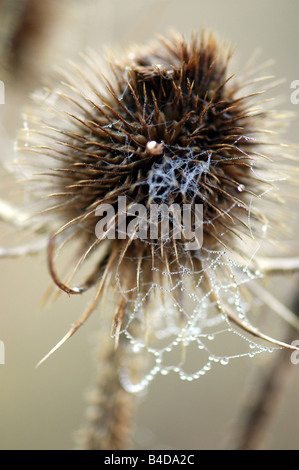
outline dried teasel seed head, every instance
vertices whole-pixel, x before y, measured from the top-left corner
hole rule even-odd
[[[43,200],[42,216],[47,218],[51,231],[48,256],[51,275],[58,286],[70,294],[80,293],[94,285],[99,286],[93,304],[63,340],[71,336],[89,315],[108,286],[116,283],[119,293],[113,323],[116,338],[141,303],[146,311],[153,302],[151,288],[159,286],[170,293],[180,306],[187,275],[197,275],[202,280],[194,282],[205,298],[241,327],[258,336],[257,331],[225,307],[213,276],[216,268],[218,278],[226,279],[231,276],[230,265],[218,260],[231,252],[246,256],[250,240],[259,240],[265,235],[262,228],[273,222],[269,211],[262,211],[261,195],[270,203],[275,197],[271,181],[275,180],[282,155],[269,140],[267,130],[279,116],[266,111],[258,101],[260,92],[246,92],[248,85],[229,75],[227,69],[231,52],[220,45],[213,35],[205,33],[187,40],[176,34],[169,39],[163,38],[148,47],[136,48],[120,59],[110,58],[105,73],[93,55],[85,57],[85,67],[73,65],[55,86],[36,96],[36,107],[25,117],[25,127],[20,144],[26,152],[26,163],[21,166],[34,200]],[[125,209],[133,219],[130,209],[135,203],[146,207],[145,227],[147,235],[150,227],[149,211],[151,204],[182,207],[189,206],[191,229],[195,229],[197,221],[195,207],[202,206],[201,228],[203,232],[202,246],[191,250],[186,249],[186,238],[184,222],[177,223],[173,212],[169,212],[169,236],[161,237],[162,217],[158,218],[159,230],[156,238],[136,237],[137,229],[124,238],[118,221],[120,196],[125,200]],[[80,287],[72,288],[57,275],[53,260],[60,247],[79,240],[79,250],[73,254],[74,272],[90,256],[96,261],[96,268]],[[111,205],[114,216],[108,221],[116,223],[116,236],[101,239],[94,234],[98,218],[95,211],[103,204]],[[161,322],[154,313],[152,319],[141,321],[150,337]],[[74,273],[65,278],[69,283]]]

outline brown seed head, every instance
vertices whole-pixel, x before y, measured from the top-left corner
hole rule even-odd
[[[78,293],[95,284],[99,285],[94,304],[85,314],[84,319],[90,314],[100,296],[114,278],[118,281],[118,289],[126,295],[119,295],[114,318],[114,325],[117,337],[124,317],[129,315],[139,296],[146,296],[152,285],[165,285],[166,279],[170,290],[184,279],[186,271],[202,274],[201,289],[214,302],[219,303],[218,295],[211,286],[211,275],[206,272],[207,259],[210,267],[219,254],[229,250],[244,254],[248,248],[244,240],[261,237],[261,227],[268,223],[269,218],[251,202],[269,190],[270,184],[264,174],[271,175],[276,168],[268,161],[266,131],[270,115],[256,106],[257,93],[246,95],[241,85],[226,73],[231,53],[223,49],[213,36],[204,33],[199,38],[196,34],[188,41],[176,34],[169,40],[161,37],[159,42],[147,48],[137,48],[120,60],[110,59],[107,79],[93,57],[86,58],[87,65],[84,69],[74,65],[70,72],[64,72],[64,82],[36,99],[38,107],[26,118],[25,140],[28,150],[34,153],[34,165],[41,168],[40,175],[32,178],[38,194],[42,183],[47,186],[45,190],[46,212],[51,215],[54,231],[49,243],[49,266],[53,279],[59,287],[69,293]],[[124,239],[100,240],[95,236],[95,227],[98,220],[94,211],[102,204],[110,204],[118,214],[118,197],[126,197],[126,210],[136,203],[144,205],[148,212],[151,204],[188,205],[191,209],[191,224],[194,229],[196,221],[195,206],[203,204],[203,244],[201,249],[191,251],[185,250],[184,225],[180,225],[181,238],[174,237],[175,219],[170,215],[170,236],[166,239],[160,236],[153,240],[142,239],[131,236]],[[74,260],[80,265],[92,251],[97,262],[95,270],[80,288],[71,288],[59,280],[53,265],[55,243],[60,236],[63,244],[73,239],[81,240],[81,247]],[[215,263],[224,274],[226,269]],[[149,215],[146,223],[149,230],[150,222]],[[173,293],[176,299],[182,294]],[[77,324],[68,336],[78,328]]]

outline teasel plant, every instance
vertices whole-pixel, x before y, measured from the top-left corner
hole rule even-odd
[[[299,257],[271,257],[269,246],[275,246],[277,233],[282,232],[285,207],[279,186],[295,184],[295,167],[290,148],[279,140],[279,129],[289,116],[271,109],[263,93],[272,86],[271,76],[264,76],[263,67],[248,69],[241,78],[227,73],[232,50],[209,32],[186,39],[177,33],[162,37],[147,46],[135,46],[124,53],[115,52],[102,62],[93,51],[84,55],[81,62],[59,71],[48,86],[34,95],[32,107],[25,112],[23,128],[20,133],[13,172],[23,185],[27,198],[26,207],[17,208],[2,199],[0,206],[1,220],[36,235],[36,243],[1,250],[1,256],[22,256],[46,250],[48,267],[53,283],[47,297],[65,293],[70,296],[84,295],[88,290],[96,290],[81,317],[49,353],[40,361],[39,366],[76,333],[94,311],[98,311],[102,324],[99,336],[99,376],[95,391],[91,394],[87,425],[79,435],[80,446],[85,449],[124,449],[129,447],[138,391],[145,389],[157,374],[173,372],[188,381],[204,375],[215,362],[227,363],[229,356],[221,357],[211,351],[205,340],[211,337],[209,327],[222,323],[227,331],[244,339],[251,348],[250,356],[274,347],[293,350],[298,348],[280,339],[275,339],[258,329],[248,318],[254,303],[253,292],[259,292],[260,301],[298,330],[299,322],[296,315],[262,287],[262,280],[274,272],[293,272],[299,269]],[[159,217],[156,238],[140,236],[140,225],[132,223],[130,232],[125,234],[119,221],[124,212],[129,215],[129,223],[134,222],[136,203],[147,209],[143,227],[148,236],[150,228],[150,208],[152,204],[183,207],[188,206],[196,247],[189,250],[185,224],[169,211],[169,235],[163,238],[163,217]],[[187,347],[194,341],[210,358],[193,373],[185,373],[184,366]],[[106,217],[106,229],[100,237],[96,235],[97,210],[108,205],[113,209]],[[202,205],[202,241],[195,230],[198,222],[195,208]],[[166,359],[177,346],[181,350],[178,364],[169,365]],[[119,210],[119,199],[125,200],[125,206]]]

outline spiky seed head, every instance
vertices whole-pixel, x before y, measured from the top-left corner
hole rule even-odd
[[[33,194],[44,194],[45,209],[53,228],[49,245],[49,267],[54,280],[59,287],[69,293],[78,293],[95,284],[99,284],[96,300],[115,276],[118,281],[118,288],[127,295],[120,295],[113,323],[117,333],[130,305],[139,295],[143,296],[155,282],[163,284],[166,271],[169,282],[173,284],[179,280],[184,269],[203,273],[203,286],[207,293],[211,292],[210,278],[204,274],[204,259],[221,250],[233,250],[246,254],[247,246],[243,240],[261,236],[261,226],[267,223],[268,215],[256,209],[252,201],[269,190],[269,179],[262,175],[271,175],[275,168],[269,160],[267,130],[270,115],[255,104],[259,93],[246,94],[241,83],[228,75],[227,68],[231,53],[219,44],[213,35],[203,33],[200,37],[194,34],[190,41],[174,34],[170,39],[163,38],[148,47],[134,49],[119,59],[110,58],[105,73],[94,56],[85,57],[85,68],[73,65],[68,72],[63,71],[63,81],[36,97],[37,105],[26,117],[26,127],[23,134],[27,150],[34,153],[30,162],[38,172],[22,168],[25,173],[32,181]],[[98,220],[94,211],[102,204],[110,204],[117,210],[120,196],[126,197],[126,210],[136,202],[149,209],[151,204],[184,205],[191,207],[191,222],[195,227],[195,206],[203,204],[203,247],[194,251],[186,251],[184,237],[174,237],[174,219],[170,218],[171,232],[167,239],[148,240],[132,237],[124,239],[100,240],[95,236],[95,227]],[[74,238],[81,241],[80,251],[74,254],[75,264],[80,265],[91,254],[98,262],[95,270],[81,288],[70,288],[57,277],[53,264],[58,236],[65,243]],[[180,225],[181,235],[185,228]],[[79,325],[75,325],[71,335]]]

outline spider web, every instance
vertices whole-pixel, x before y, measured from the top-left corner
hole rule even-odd
[[[161,284],[150,284],[145,294],[134,302],[133,308],[121,333],[127,341],[130,356],[142,354],[146,357],[147,369],[140,381],[136,382],[130,375],[130,365],[125,363],[120,375],[122,384],[127,391],[136,392],[143,390],[158,374],[166,375],[172,372],[178,374],[181,380],[192,381],[206,374],[217,364],[227,365],[231,360],[242,357],[253,357],[263,352],[273,352],[273,346],[259,344],[249,335],[236,326],[220,306],[227,304],[232,307],[241,321],[246,324],[250,324],[248,317],[249,309],[253,307],[242,291],[250,281],[261,278],[261,274],[233,261],[224,250],[216,252],[204,250],[202,256],[202,271],[196,272],[182,268],[176,285],[171,285],[168,272],[159,273],[166,280]],[[203,287],[203,270],[211,282],[211,291],[207,291]],[[220,336],[225,337],[226,351],[219,351],[220,340]],[[211,301],[211,293],[217,293],[217,300]],[[223,276],[218,273],[224,271],[229,275]]]

